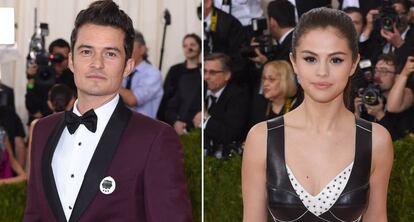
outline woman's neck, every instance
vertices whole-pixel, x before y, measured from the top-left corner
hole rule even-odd
[[[197,68],[199,66],[200,62],[200,60],[198,56],[197,58],[193,58],[189,59],[186,60],[186,68],[189,69]]]
[[[330,102],[326,103],[320,103],[313,100],[309,97],[305,95],[305,98],[302,104],[296,109],[297,117],[297,123],[301,125],[307,129],[317,133],[327,133],[332,132],[343,127],[351,118],[355,118],[353,115],[345,106],[342,95],[338,96],[337,98]]]
[[[285,103],[285,101],[286,101],[284,97],[278,96],[280,97],[273,98],[269,101],[271,101],[271,105],[273,113],[280,113],[281,109],[284,107]]]

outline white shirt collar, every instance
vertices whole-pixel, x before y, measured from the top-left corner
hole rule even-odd
[[[405,39],[407,34],[410,29],[410,28],[409,24],[406,29],[401,33],[401,37],[404,41]]]
[[[207,14],[207,18],[206,16],[204,20],[205,24],[205,28],[204,26],[205,31],[210,32],[211,19],[213,8],[208,15]]]
[[[105,128],[117,105],[119,100],[119,94],[116,94],[113,99],[99,107],[95,109],[94,110],[94,111],[97,116],[97,129],[100,129]],[[76,115],[81,116],[81,115],[78,109],[77,110],[78,99],[77,99],[74,104],[73,111]]]
[[[293,27],[292,29],[291,29],[284,34],[278,41],[279,45],[280,43],[281,45],[286,38],[294,29]]]
[[[228,85],[226,85],[223,87],[215,93],[214,94],[211,90],[207,90],[207,96],[210,96],[211,95],[217,98],[217,101],[226,87]]]

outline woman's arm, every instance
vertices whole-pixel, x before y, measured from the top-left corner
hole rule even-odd
[[[373,123],[372,160],[372,164],[370,182],[370,187],[369,204],[367,210],[364,215],[364,222],[387,222],[387,194],[389,179],[392,167],[393,159],[393,148],[392,141],[390,135],[386,129],[379,124]]]
[[[266,209],[267,204],[266,181],[266,158],[267,130],[266,123],[262,122],[253,127],[250,131],[247,137],[243,154],[242,171],[242,183],[243,205],[243,222],[263,222],[267,221],[267,213]]]
[[[17,161],[12,152],[10,143],[7,137],[6,135],[4,143],[9,156],[10,163],[13,170],[17,175],[16,177],[8,178],[4,179],[0,179],[0,185],[3,184],[8,184],[22,182],[26,180],[26,175],[23,169]]]

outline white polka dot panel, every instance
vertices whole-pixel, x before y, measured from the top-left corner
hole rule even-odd
[[[295,177],[290,168],[286,165],[287,170],[290,182],[306,208],[315,215],[318,216],[328,211],[332,207],[343,191],[346,185],[351,173],[353,165],[353,162],[349,165],[334,178],[315,196],[313,196],[306,191],[298,181]]]

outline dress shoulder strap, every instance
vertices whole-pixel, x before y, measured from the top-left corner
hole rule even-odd
[[[275,187],[282,188],[289,190],[291,187],[289,181],[286,179],[287,177],[285,159],[285,151],[284,147],[285,143],[284,138],[284,120],[282,115],[278,117],[274,118],[267,121],[267,164],[267,181],[268,185]]]
[[[355,151],[354,168],[351,173],[350,180],[347,185],[344,191],[352,190],[360,186],[369,184],[369,180],[371,171],[372,147],[372,123],[368,121],[364,120],[360,118],[356,118],[356,136]]]

